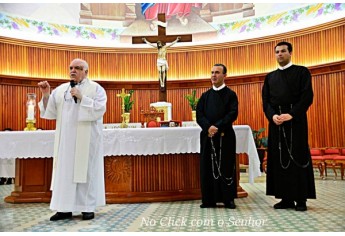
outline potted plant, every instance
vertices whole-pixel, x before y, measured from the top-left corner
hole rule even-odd
[[[196,97],[196,89],[193,89],[192,94],[189,94],[185,95],[186,100],[187,99],[192,110],[192,120],[195,121],[196,121],[196,107],[199,100],[200,99]]]
[[[127,96],[124,98],[125,112],[123,115],[124,115],[125,119],[125,123],[128,124],[129,122],[130,116],[130,112],[134,103],[134,100],[130,100],[132,99],[132,95],[134,92],[134,90],[130,90],[129,92],[129,96]]]
[[[257,150],[260,162],[260,168],[261,172],[263,171],[262,168],[262,164],[265,154],[265,150],[266,152],[267,146],[268,138],[264,136],[263,137],[263,132],[267,129],[263,128],[258,129],[260,130],[252,130],[254,140]]]

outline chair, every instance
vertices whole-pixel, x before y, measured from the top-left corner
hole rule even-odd
[[[321,178],[324,179],[325,179],[324,174],[325,167],[325,163],[323,155],[322,149],[321,149],[314,148],[310,149],[311,156],[313,168],[318,168],[320,175]]]
[[[341,148],[340,151],[340,155],[335,156],[333,159],[332,167],[335,172],[335,168],[339,167],[340,168],[341,178],[343,181],[344,177],[345,160],[345,148]]]
[[[310,150],[312,161],[313,167],[318,169],[320,173],[320,177],[323,179],[325,178],[324,175],[324,167],[325,165],[323,157],[322,149],[313,148]],[[262,169],[266,174],[267,172],[267,155],[265,155],[265,156],[262,163]]]
[[[333,168],[334,158],[335,157],[340,155],[339,148],[335,148],[333,147],[331,148],[326,148],[323,153],[324,163],[325,163],[324,166],[325,175],[327,178],[327,167],[330,166],[331,166],[335,175],[335,180],[337,176],[337,171],[336,173],[334,166]]]

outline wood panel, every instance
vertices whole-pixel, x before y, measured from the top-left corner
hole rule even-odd
[[[293,56],[293,62],[300,65],[311,66],[345,60],[345,46],[344,42],[345,28],[345,18],[310,28],[266,37],[226,43],[190,46],[169,47],[167,57],[169,63],[168,80],[190,80],[208,78],[211,65],[221,62],[229,67],[229,75],[236,76],[261,73],[265,73],[276,68],[276,63],[274,59],[274,47],[277,42],[284,40],[290,41],[294,45]],[[43,43],[0,37],[0,57],[2,61],[0,65],[0,74],[18,76],[59,79],[68,77],[68,65],[71,60],[78,57],[87,60],[90,66],[89,75],[90,79],[105,81],[156,81],[158,76],[156,66],[157,50],[151,47],[141,48],[113,48],[91,47],[72,46]]]
[[[345,147],[345,128],[344,130],[345,118],[344,112],[345,110],[345,71],[338,73],[314,76],[313,81],[314,97],[314,101],[308,113],[309,123],[309,139],[313,147]]]
[[[199,154],[171,154],[169,155],[133,156],[119,156],[105,157],[105,183],[106,201],[108,204],[113,203],[128,203],[165,201],[188,200],[200,199]],[[16,159],[17,174],[16,178],[15,189],[11,194],[5,198],[5,202],[14,203],[41,202],[50,202],[51,195],[50,186],[52,167],[52,158],[38,158],[34,159]],[[238,194],[241,196],[246,192],[243,191]]]
[[[345,129],[342,127],[345,122],[345,116],[343,111],[345,110],[345,97],[344,93],[345,85],[345,61],[338,63],[333,63],[310,68],[313,76],[312,78],[314,93],[314,101],[308,113],[309,121],[309,142],[312,147],[341,147],[345,146]],[[8,127],[14,130],[23,130],[25,126],[25,110],[26,94],[35,92],[40,100],[41,94],[36,86],[39,79],[35,78],[28,78],[24,80],[13,77],[7,78],[0,75],[0,110],[1,114],[0,119],[0,131]],[[254,76],[250,75],[238,77],[228,78],[225,82],[238,94],[239,104],[239,115],[235,124],[249,124],[253,129],[257,129],[269,126],[262,110],[261,91],[265,74],[259,74]],[[104,117],[104,123],[121,123],[120,111],[121,113],[120,99],[115,95],[121,92],[121,87],[135,90],[133,97],[135,103],[131,112],[131,122],[140,122],[140,111],[149,109],[149,104],[158,100],[157,82],[138,82],[131,84],[99,81],[105,88],[108,96],[107,111]],[[191,93],[192,89],[196,89],[196,94],[198,97],[210,87],[210,79],[205,79],[197,81],[168,82],[167,100],[172,103],[172,119],[181,121],[192,120],[191,110],[184,96]],[[55,121],[44,120],[37,116],[37,122],[36,126],[45,129],[55,129]],[[64,80],[55,81],[52,86],[56,86]],[[36,106],[36,114],[39,114],[38,108]]]
[[[195,153],[193,154],[189,153],[187,154],[147,155],[125,156],[108,156],[104,158],[106,203],[127,203],[150,202],[188,200],[201,199],[199,168],[199,154]],[[52,158],[37,158],[33,159],[16,159],[16,178],[15,189],[10,196],[5,197],[5,202],[12,203],[45,202],[50,202],[51,195],[50,186],[52,170]],[[239,184],[239,159],[238,156],[236,160],[237,168],[237,191],[238,197],[247,197],[248,195]]]
[[[12,203],[50,202],[51,196],[50,186],[51,182],[53,159],[51,158],[29,158],[27,159],[16,159],[16,168],[15,185],[14,190],[11,195],[6,197],[4,201]]]
[[[226,82],[237,94],[239,98],[239,116],[235,124],[248,124],[254,129],[268,126],[262,110],[261,97],[261,88],[266,73],[276,68],[273,51],[274,46],[278,41],[285,40],[292,42],[294,47],[293,58],[294,63],[308,66],[313,76],[313,85],[315,93],[314,102],[308,113],[309,119],[309,137],[311,146],[315,147],[336,146],[344,146],[345,134],[342,125],[344,121],[344,98],[345,45],[342,40],[345,33],[345,18],[310,28],[269,37],[219,44],[169,48],[168,59],[170,67],[168,74],[167,91],[167,100],[172,103],[172,115],[175,120],[191,120],[191,111],[184,96],[191,93],[192,89],[196,89],[198,97],[210,87],[209,72],[211,65],[217,62],[222,62],[228,66],[229,72]],[[0,55],[2,59],[0,65],[0,131],[7,127],[17,130],[23,130],[25,126],[25,111],[26,93],[35,92],[40,100],[37,82],[44,79],[49,81],[53,88],[67,80],[68,70],[67,66],[72,58],[80,57],[86,59],[90,65],[90,78],[96,80],[106,89],[108,97],[107,111],[104,117],[104,123],[116,123],[121,122],[120,111],[120,100],[115,96],[123,88],[136,90],[133,96],[135,102],[131,115],[131,122],[140,122],[140,111],[148,109],[150,103],[158,101],[158,89],[156,65],[156,50],[146,48],[101,48],[72,46],[41,43],[0,37]],[[55,129],[55,122],[41,119],[37,117],[37,126],[46,129]]]

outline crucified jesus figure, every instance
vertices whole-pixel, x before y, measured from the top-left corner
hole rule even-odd
[[[168,69],[169,69],[167,60],[166,58],[167,48],[170,47],[176,43],[181,39],[181,37],[177,37],[177,39],[171,43],[172,44],[166,45],[167,44],[160,42],[162,41],[157,41],[157,46],[154,44],[150,42],[145,38],[142,38],[143,41],[147,44],[153,47],[158,49],[157,67],[159,74],[160,89],[164,91],[165,90],[166,74]]]

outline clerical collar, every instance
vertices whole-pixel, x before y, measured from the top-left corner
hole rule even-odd
[[[224,82],[223,85],[219,86],[218,88],[213,85],[213,90],[218,91],[222,89],[226,86]]]
[[[288,68],[293,65],[291,61],[286,65],[282,67],[280,66],[277,67],[281,70],[284,70]]]

